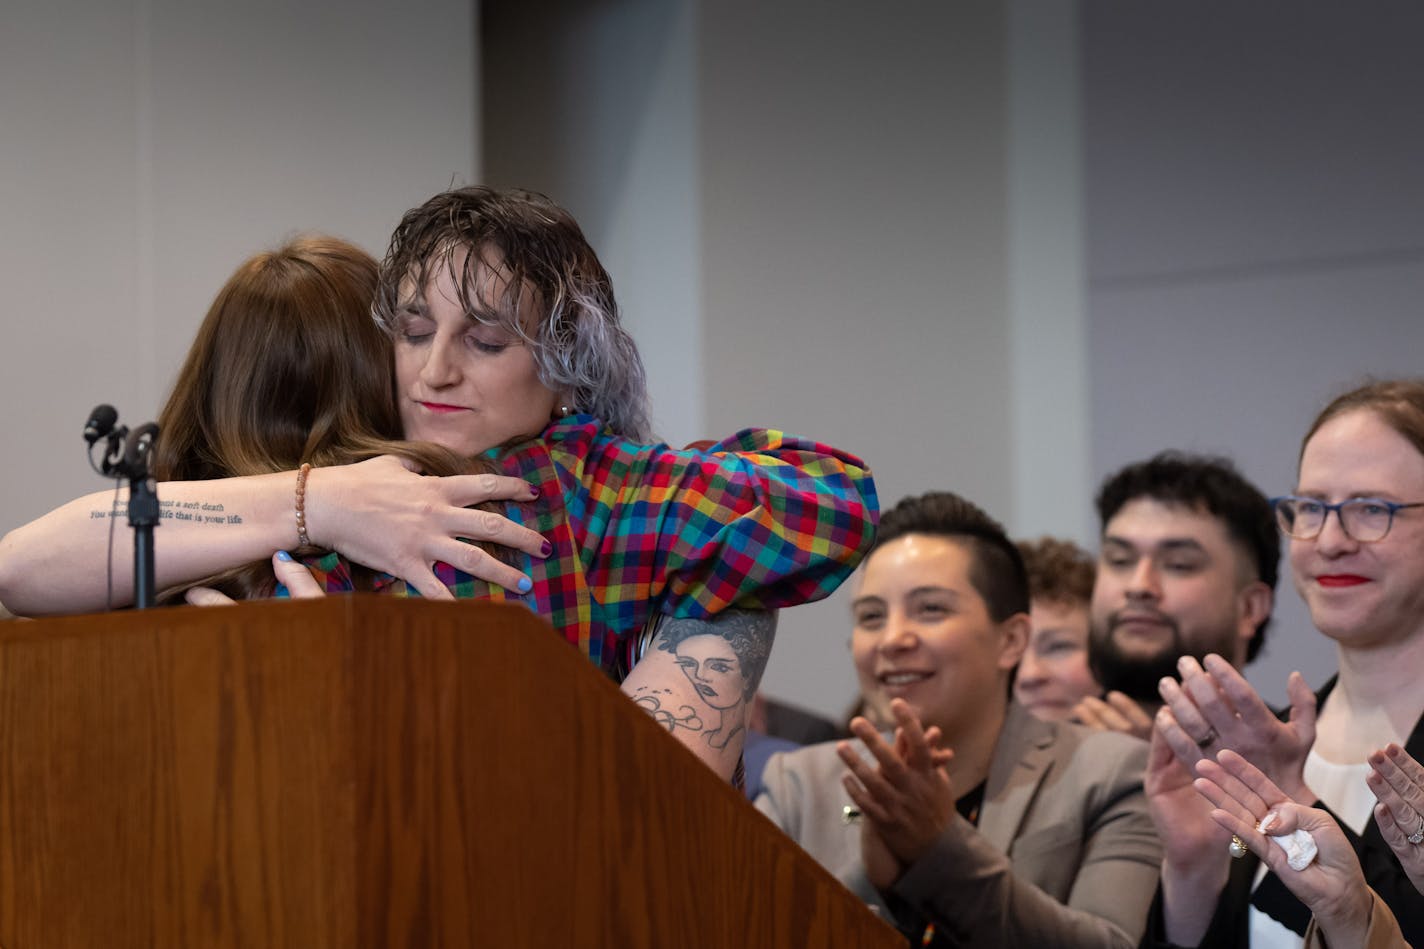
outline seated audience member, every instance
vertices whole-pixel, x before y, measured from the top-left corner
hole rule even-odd
[[[1235,753],[1224,749],[1215,762],[1203,758],[1196,767],[1200,776],[1193,785],[1215,808],[1209,816],[1232,836],[1231,853],[1243,856],[1248,848],[1313,914],[1303,940],[1306,947],[1362,947],[1366,949],[1408,949],[1395,917],[1366,882],[1356,855],[1344,831],[1327,811],[1298,804],[1282,792],[1261,771]],[[1313,856],[1300,839],[1275,842],[1272,838],[1290,838],[1300,830],[1309,836],[1309,845],[1317,849]],[[1292,863],[1288,844],[1295,846],[1296,863]]]
[[[852,723],[858,741],[818,745],[771,758],[757,806],[847,886],[897,923],[916,944],[1006,946],[1134,946],[1141,935],[1156,882],[1160,851],[1139,783],[1147,747],[1131,737],[1037,719],[1010,700],[1011,678],[1030,636],[1028,583],[1020,555],[1000,526],[979,508],[950,493],[932,493],[903,501],[883,517],[871,552],[854,581],[852,650],[863,692],[888,695],[898,731],[889,742],[862,718]]]
[[[1102,694],[1088,664],[1089,613],[1095,570],[1093,557],[1072,542],[1044,536],[1036,541],[1019,541],[1017,545],[1026,565],[1029,583],[1032,627],[1030,641],[1015,676],[1015,700],[1040,719],[1065,720],[1072,717],[1081,699]]]
[[[1080,703],[1075,717],[1090,727],[1124,731],[1146,739],[1159,704],[1158,681],[1177,674],[1182,658],[1219,654],[1240,668],[1254,659],[1261,650],[1272,613],[1281,547],[1270,503],[1227,459],[1166,452],[1126,467],[1106,479],[1096,501],[1102,527],[1101,546],[1093,594],[1089,660],[1095,676],[1106,691],[1105,698],[1088,697]]]
[[[1371,887],[1391,910],[1408,942],[1424,945],[1424,901],[1390,844],[1402,835],[1424,842],[1418,809],[1392,806],[1383,827],[1372,790],[1384,791],[1372,764],[1388,772],[1376,749],[1402,745],[1417,759],[1424,750],[1424,695],[1417,676],[1424,663],[1424,381],[1374,382],[1336,398],[1318,416],[1303,440],[1295,492],[1274,502],[1280,528],[1289,538],[1290,570],[1318,631],[1335,641],[1339,674],[1314,696],[1298,672],[1288,679],[1289,719],[1278,719],[1230,663],[1220,656],[1184,660],[1182,683],[1164,679],[1147,785],[1165,848],[1159,937],[1179,946],[1299,946],[1311,913],[1274,872],[1261,873],[1254,855],[1235,862],[1227,856],[1227,837],[1204,816],[1189,777],[1198,760],[1230,748],[1265,773],[1274,786],[1295,802],[1323,807],[1340,823]]]

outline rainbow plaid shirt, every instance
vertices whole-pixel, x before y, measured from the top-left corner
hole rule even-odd
[[[522,596],[438,563],[434,573],[459,597],[519,601],[549,620],[566,639],[604,669],[629,668],[627,650],[655,609],[679,617],[708,617],[730,606],[771,609],[817,600],[834,591],[860,561],[873,538],[879,506],[870,470],[857,458],[821,444],[772,431],[748,429],[705,450],[673,450],[665,445],[638,446],[608,432],[591,416],[577,415],[557,421],[538,438],[493,455],[506,473],[537,485],[541,496],[530,504],[509,504],[508,516],[551,541],[552,556],[515,563],[533,579],[532,591]],[[337,554],[308,562],[329,593],[353,590],[349,567]],[[401,596],[419,595],[403,581],[381,573],[372,587],[378,592]]]

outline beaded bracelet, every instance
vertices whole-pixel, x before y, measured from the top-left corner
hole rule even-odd
[[[304,506],[307,477],[312,467],[310,463],[303,463],[298,471],[295,496],[295,516],[299,547],[305,547],[310,546],[310,541],[307,531]]]

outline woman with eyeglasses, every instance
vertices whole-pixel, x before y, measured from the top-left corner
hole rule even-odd
[[[1166,705],[1156,721],[1157,738],[1173,755],[1154,755],[1146,782],[1166,845],[1159,938],[1172,945],[1299,947],[1312,912],[1243,845],[1210,823],[1208,804],[1190,789],[1198,761],[1230,748],[1261,770],[1288,799],[1327,810],[1342,827],[1362,866],[1364,879],[1398,920],[1406,940],[1424,946],[1424,901],[1393,849],[1424,847],[1424,787],[1403,780],[1405,759],[1424,757],[1424,430],[1424,379],[1370,383],[1338,397],[1322,411],[1304,437],[1294,493],[1274,501],[1281,530],[1289,537],[1289,564],[1315,627],[1336,643],[1339,673],[1313,696],[1298,673],[1291,674],[1289,718],[1276,718],[1241,676],[1217,657],[1187,662],[1181,685],[1163,685]],[[1210,735],[1202,747],[1193,736]]]

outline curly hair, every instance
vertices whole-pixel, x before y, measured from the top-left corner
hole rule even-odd
[[[1279,533],[1271,503],[1227,458],[1166,451],[1144,461],[1129,465],[1105,480],[1095,500],[1102,530],[1126,503],[1141,498],[1200,509],[1221,521],[1231,538],[1248,553],[1257,578],[1275,591],[1278,582],[1280,554]],[[1257,627],[1247,647],[1247,662],[1254,660],[1263,645],[1271,619],[1269,614]]]
[[[611,279],[572,216],[547,197],[531,191],[468,187],[440,193],[405,215],[393,235],[381,271],[372,312],[379,326],[392,335],[398,330],[398,312],[413,292],[419,294],[437,271],[445,267],[454,277],[468,317],[481,324],[498,326],[522,339],[530,347],[541,383],[571,400],[573,409],[596,416],[616,434],[639,441],[650,436],[645,370],[635,344],[621,324]],[[494,271],[501,287],[492,301],[479,293],[481,271]],[[526,310],[530,292],[537,312],[532,320]]]
[[[1029,582],[1023,558],[1000,524],[975,504],[951,492],[936,491],[903,499],[882,515],[868,558],[882,545],[909,534],[925,534],[944,537],[964,543],[972,554],[968,580],[984,600],[990,616],[996,622],[1003,622],[1015,614],[1029,612]]]
[[[1091,601],[1096,572],[1096,562],[1093,556],[1071,541],[1045,536],[1033,541],[1021,540],[1016,543],[1027,570],[1031,600],[1060,605],[1086,605]]]

